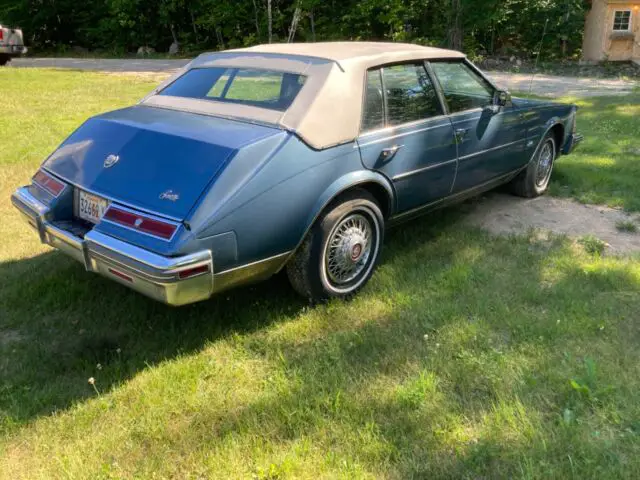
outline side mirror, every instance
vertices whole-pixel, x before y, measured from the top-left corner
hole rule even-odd
[[[511,94],[506,90],[499,90],[495,92],[494,101],[495,105],[502,106],[507,106],[511,104]]]

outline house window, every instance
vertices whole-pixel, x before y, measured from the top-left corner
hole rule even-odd
[[[614,11],[614,18],[613,31],[629,31],[631,24],[631,10],[626,10],[624,11]]]

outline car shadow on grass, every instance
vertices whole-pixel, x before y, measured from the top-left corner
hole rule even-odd
[[[165,306],[104,278],[87,272],[79,265],[59,252],[52,251],[29,259],[0,264],[0,276],[5,283],[0,290],[0,375],[3,379],[0,389],[0,430],[3,424],[20,424],[36,416],[63,409],[94,394],[86,380],[100,373],[101,389],[106,390],[126,380],[148,366],[200,349],[207,343],[235,333],[248,333],[264,327],[284,316],[294,315],[306,305],[288,286],[286,276],[280,273],[266,282],[223,293],[208,301],[177,308]]]

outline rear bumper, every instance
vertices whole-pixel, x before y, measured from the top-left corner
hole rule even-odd
[[[575,133],[569,136],[563,148],[563,154],[569,154],[574,151],[577,146],[584,140],[584,135]]]
[[[213,265],[211,251],[206,250],[179,257],[164,257],[93,230],[81,238],[57,227],[48,220],[49,208],[30,193],[28,187],[21,187],[12,196],[12,202],[30,224],[38,233],[41,241],[62,251],[82,263],[88,271],[95,272],[163,303],[176,306],[195,302],[209,298],[213,293]],[[180,273],[202,266],[202,272],[187,278],[180,278]]]
[[[0,54],[7,54],[11,56],[18,56],[26,54],[28,50],[26,46],[10,45],[0,45]]]

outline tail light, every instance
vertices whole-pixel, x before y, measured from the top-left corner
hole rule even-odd
[[[0,25],[0,41],[3,40],[4,36],[4,32],[2,28],[1,27]]]
[[[66,187],[66,184],[58,180],[46,172],[40,169],[33,177],[33,181],[42,188],[51,194],[55,197],[58,197]]]
[[[112,204],[104,214],[103,219],[139,232],[147,234],[165,240],[170,240],[178,228],[178,224],[163,220],[120,207],[116,206]]]
[[[183,270],[178,273],[179,279],[183,280],[189,278],[202,274],[209,272],[209,264],[204,264],[206,265],[201,265]]]

